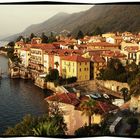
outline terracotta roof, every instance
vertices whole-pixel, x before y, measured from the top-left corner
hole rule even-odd
[[[90,61],[90,60],[81,56],[77,55],[72,55],[74,56],[68,56],[62,57],[62,60],[74,61],[79,62],[86,62]]]
[[[139,46],[126,46],[124,49],[130,52],[135,52],[139,50]]]
[[[28,51],[31,49],[29,48],[24,48],[26,47],[22,48],[21,49],[21,50]]]
[[[81,48],[87,48],[89,46],[86,44],[82,44],[78,45],[79,44],[75,45],[76,47]]]
[[[104,101],[99,101],[95,100],[95,106],[93,108],[94,110],[98,109],[100,113],[106,113],[112,110],[118,109],[118,107],[112,104],[108,103]],[[88,97],[84,98],[85,96],[81,99],[80,97],[80,99],[81,103],[85,101],[88,101],[90,99]],[[76,105],[76,109],[78,110],[82,110],[80,106],[80,105],[79,103],[77,107]]]
[[[97,46],[106,47],[118,47],[118,45],[116,45],[106,42],[94,42],[87,45],[93,46]]]
[[[52,44],[51,43],[47,44],[43,43],[45,44],[31,44],[31,48],[36,48],[44,50],[53,49],[55,49],[55,46]]]
[[[56,101],[68,104],[74,105],[74,106],[78,104],[79,104],[79,100],[77,99],[76,94],[72,93],[58,93],[56,94],[48,97],[44,100],[51,101]]]
[[[93,62],[100,63],[104,63],[105,61],[103,58],[98,55],[95,55],[91,57],[91,59]]]

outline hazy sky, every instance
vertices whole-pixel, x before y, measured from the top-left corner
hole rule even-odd
[[[27,27],[32,24],[36,24],[42,22],[56,14],[60,12],[72,13],[81,11],[86,10],[93,6],[94,5],[32,5],[1,5],[0,8],[0,37],[9,35],[21,32]]]

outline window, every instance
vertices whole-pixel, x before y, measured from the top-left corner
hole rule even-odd
[[[81,71],[81,68],[78,70]]]
[[[86,71],[86,68],[83,69]]]
[[[87,65],[87,62],[85,62],[85,65]]]
[[[81,66],[81,61],[80,64]]]
[[[73,74],[74,72],[74,67],[73,69]]]
[[[74,67],[74,63],[73,61],[73,65]]]
[[[70,66],[69,68],[69,73],[70,71]]]

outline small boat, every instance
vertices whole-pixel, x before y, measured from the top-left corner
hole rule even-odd
[[[91,97],[95,99],[98,99],[98,97],[93,94],[90,94],[90,98]]]
[[[107,94],[103,94],[104,98],[109,99],[110,98]]]

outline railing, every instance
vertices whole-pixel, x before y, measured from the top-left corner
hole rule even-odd
[[[109,129],[111,133],[115,133],[117,128],[117,126],[118,128],[121,123],[122,117],[118,117],[111,125],[109,128]]]

